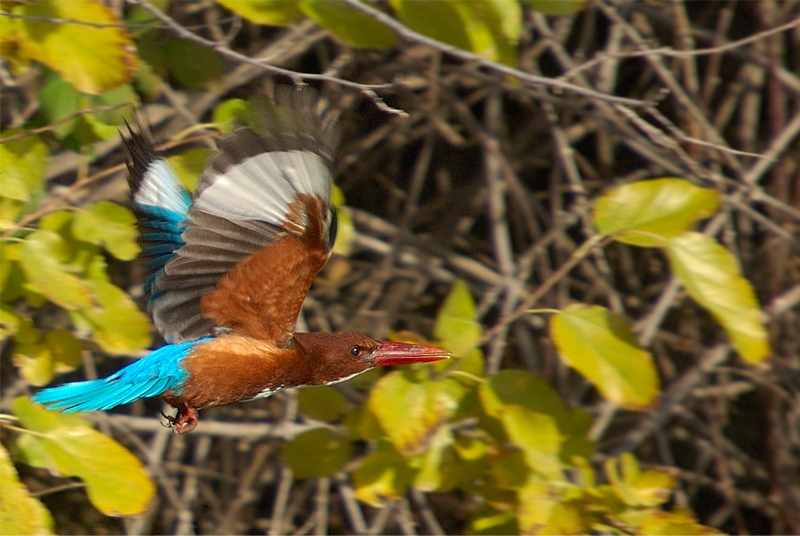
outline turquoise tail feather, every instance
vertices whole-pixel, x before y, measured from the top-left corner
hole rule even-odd
[[[32,400],[49,408],[67,412],[81,412],[99,410],[107,410],[117,406],[129,403],[141,398],[156,397],[171,389],[179,394],[182,386],[188,377],[188,373],[180,366],[180,361],[190,353],[193,346],[207,339],[165,346],[157,350],[106,378],[88,381],[70,383],[60,386],[43,390],[33,395]]]

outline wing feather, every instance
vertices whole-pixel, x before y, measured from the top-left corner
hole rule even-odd
[[[333,113],[320,108],[314,93],[306,90],[278,94],[277,106],[262,102],[252,102],[244,123],[220,141],[220,150],[213,155],[206,170],[200,178],[181,229],[181,246],[169,252],[168,260],[153,276],[151,286],[151,310],[156,326],[168,342],[177,343],[210,335],[220,328],[230,329],[252,337],[284,341],[291,336],[300,307],[314,277],[328,259],[333,238],[330,227],[336,223],[331,201],[333,155],[338,139],[338,123]]]

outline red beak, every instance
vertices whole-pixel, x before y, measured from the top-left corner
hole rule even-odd
[[[376,367],[377,366],[404,365],[414,363],[438,361],[450,358],[450,352],[445,350],[433,347],[388,341],[384,341],[380,343],[373,356]]]

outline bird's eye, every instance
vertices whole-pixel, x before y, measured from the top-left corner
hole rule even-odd
[[[357,357],[361,355],[362,351],[361,347],[357,346],[354,346],[350,348],[350,353],[353,357]]]

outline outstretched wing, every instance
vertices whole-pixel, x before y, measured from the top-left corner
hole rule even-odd
[[[332,177],[333,153],[338,142],[338,124],[333,113],[320,109],[314,93],[304,90],[279,93],[276,106],[263,101],[252,101],[242,124],[220,141],[220,150],[212,156],[189,206],[166,247],[151,237],[142,254],[154,257],[149,266],[154,270],[147,287],[154,323],[168,342],[177,343],[213,334],[217,329],[226,329],[252,337],[275,341],[286,341],[292,336],[299,309],[315,275],[326,262],[335,237],[336,217],[330,200]],[[165,161],[148,159],[142,173],[137,166],[137,158],[133,149],[132,175],[143,175],[141,182],[162,192],[171,190],[163,181]],[[132,188],[132,198],[138,207],[144,198],[145,185]],[[141,227],[153,225],[151,216]],[[159,211],[168,203],[160,201]]]

